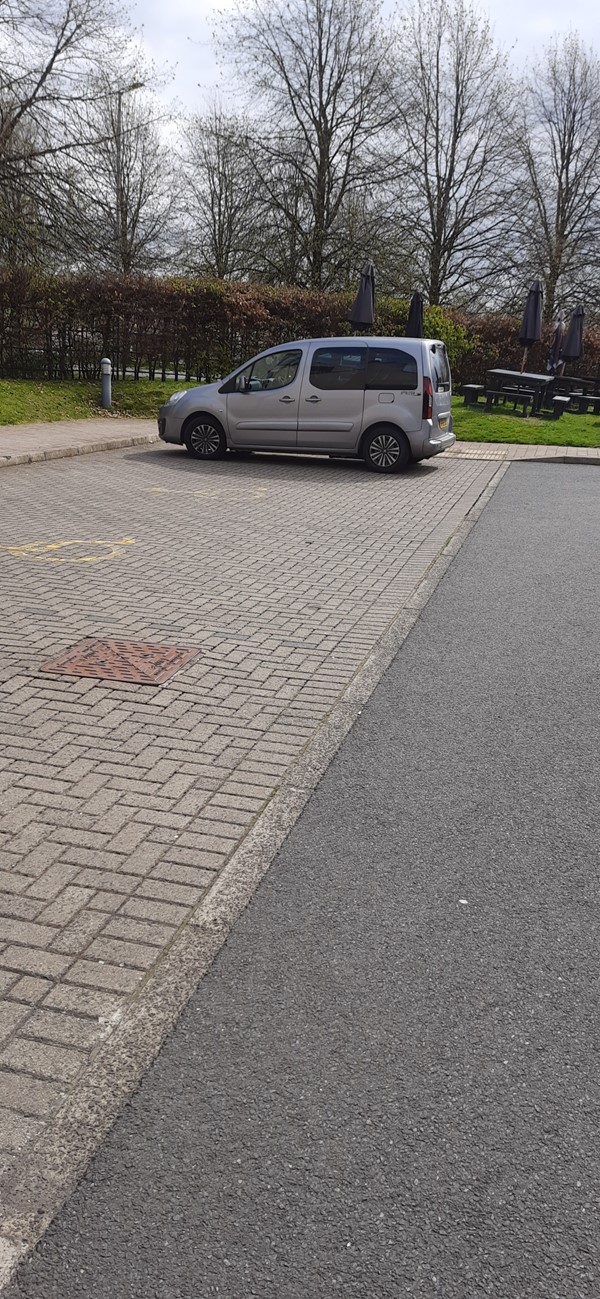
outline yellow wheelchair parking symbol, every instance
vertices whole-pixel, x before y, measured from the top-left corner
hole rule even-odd
[[[135,544],[135,538],[124,537],[113,541],[94,539],[70,539],[51,542],[35,542],[10,545],[0,545],[0,549],[13,557],[29,559],[50,563],[72,563],[87,564],[100,562],[104,560],[121,557],[125,552],[124,548]],[[74,547],[82,547],[91,553],[79,554],[67,553]]]

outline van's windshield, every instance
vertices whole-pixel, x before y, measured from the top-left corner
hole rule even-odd
[[[431,369],[433,385],[436,392],[441,392],[450,391],[451,384],[450,369],[446,350],[444,344],[436,344],[431,347]]]

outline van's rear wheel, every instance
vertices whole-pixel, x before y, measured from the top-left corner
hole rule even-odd
[[[190,417],[183,429],[183,438],[188,454],[199,459],[220,459],[225,455],[227,447],[225,435],[219,424],[209,416],[203,415],[199,415]]]
[[[382,473],[395,473],[401,471],[410,463],[411,457],[410,446],[403,432],[392,426],[382,426],[373,429],[367,434],[363,443],[363,457],[368,467],[375,472]]]

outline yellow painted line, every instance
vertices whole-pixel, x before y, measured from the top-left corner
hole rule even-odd
[[[268,488],[258,488],[251,490],[246,489],[236,490],[229,487],[205,488],[201,489],[167,488],[160,485],[142,489],[148,493],[157,495],[172,494],[185,495],[210,500],[226,495],[236,501],[247,499],[252,500],[262,500],[268,493]]]
[[[135,538],[124,537],[118,540],[110,541],[95,539],[71,539],[52,542],[42,542],[20,543],[12,545],[0,545],[0,550],[16,558],[26,558],[49,563],[96,563],[108,559],[121,557],[125,553],[124,548],[135,544]],[[74,546],[99,547],[95,553],[76,556],[64,555],[54,553]]]
[[[172,494],[201,497],[208,499],[216,498],[224,493],[224,488],[208,488],[200,489],[168,488],[157,486],[143,489],[152,494]]]

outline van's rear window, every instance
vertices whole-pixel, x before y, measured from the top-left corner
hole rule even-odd
[[[370,347],[368,352],[366,388],[371,389],[398,390],[415,390],[418,385],[418,370],[416,358],[410,354],[398,348],[378,348]]]
[[[445,347],[437,343],[431,350],[431,368],[434,391],[449,391],[451,380],[449,364]]]

